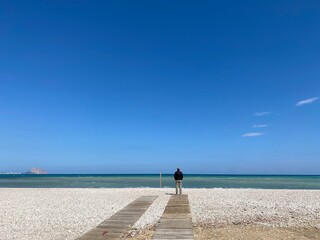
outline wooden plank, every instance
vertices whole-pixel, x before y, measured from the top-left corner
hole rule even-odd
[[[188,198],[188,195],[175,195],[170,198],[158,225],[155,233],[152,240],[174,239],[184,240],[193,240],[194,238],[192,220]]]
[[[168,230],[169,229],[188,229],[192,228],[192,224],[188,222],[189,223],[185,223],[176,222],[172,223],[168,223],[170,224],[165,223],[159,224],[159,228]]]
[[[126,206],[121,210],[116,213],[112,216],[99,224],[99,225],[82,236],[77,239],[79,240],[106,240],[104,239],[112,240],[121,239],[122,237],[135,223],[149,207],[158,196],[142,196]]]
[[[159,231],[157,231],[156,235],[159,234],[173,234],[171,235],[175,234],[173,235],[180,234],[178,235],[183,234],[192,234],[193,232],[193,230],[191,229],[159,229]]]

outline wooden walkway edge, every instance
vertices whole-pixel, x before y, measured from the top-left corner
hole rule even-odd
[[[192,218],[190,210],[188,195],[172,195],[169,201],[160,220],[160,222],[153,237],[153,240],[174,239],[178,239],[193,240],[194,238],[193,227],[192,222]]]
[[[158,196],[142,196],[129,204],[121,210],[116,213],[106,220],[98,225],[97,227],[91,230],[79,238],[77,240],[106,240],[104,239],[113,240],[120,239],[139,219],[143,214],[149,207]]]

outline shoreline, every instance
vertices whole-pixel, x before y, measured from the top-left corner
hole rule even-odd
[[[0,219],[1,233],[6,240],[17,239],[29,240],[46,239],[50,240],[63,239],[75,239],[94,227],[137,198],[144,195],[158,195],[158,197],[145,213],[136,223],[133,227],[136,233],[148,231],[155,226],[160,218],[168,200],[175,190],[171,188],[105,188],[101,189],[85,188],[0,188]],[[188,194],[195,232],[201,227],[203,232],[214,232],[218,229],[227,227],[231,232],[250,225],[254,230],[256,226],[266,228],[283,229],[313,229],[320,232],[320,190],[251,189],[247,188],[240,189],[236,188],[232,189],[216,188],[208,189],[184,188],[183,193]]]
[[[174,184],[172,175],[162,175],[161,180],[159,175],[148,174],[131,174],[95,175],[89,174],[81,175],[59,174],[55,175],[45,174],[40,175],[34,174],[35,175],[0,175],[0,188],[56,188],[119,188],[159,188],[160,184],[163,187],[174,187]],[[183,186],[192,189],[204,188],[206,189],[217,188],[230,189],[234,188],[241,189],[247,188],[254,189],[283,189],[320,190],[320,176],[311,176],[301,175],[299,176],[279,175],[202,175],[196,174],[190,175],[186,174]]]

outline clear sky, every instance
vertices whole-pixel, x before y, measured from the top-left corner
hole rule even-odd
[[[0,171],[26,171],[33,167],[43,168],[52,173],[146,173],[173,172],[178,166],[186,173],[217,173],[320,174],[320,76],[320,0],[258,1],[168,1],[91,1],[59,0],[25,1],[3,0],[0,4]]]

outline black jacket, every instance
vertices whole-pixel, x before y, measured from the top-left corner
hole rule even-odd
[[[179,170],[175,172],[174,177],[175,180],[182,180],[183,178],[183,173]]]

